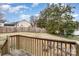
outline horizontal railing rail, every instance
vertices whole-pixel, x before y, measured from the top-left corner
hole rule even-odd
[[[30,38],[34,39],[45,40],[56,41],[61,42],[65,43],[63,42],[75,44],[76,42],[76,40],[63,40],[50,38],[51,39],[47,38],[42,38],[30,36],[22,35],[13,35],[9,37],[20,36]]]

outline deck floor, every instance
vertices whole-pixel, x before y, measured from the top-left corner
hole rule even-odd
[[[12,51],[8,54],[2,55],[5,56],[30,56],[32,55],[27,52],[23,50],[20,50],[16,49]]]

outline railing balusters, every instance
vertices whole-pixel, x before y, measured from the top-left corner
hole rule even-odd
[[[47,50],[48,52],[47,45],[47,41],[45,39],[45,47],[44,56],[47,56]]]
[[[36,38],[36,47],[35,45],[36,49],[36,56],[38,56],[38,40]]]
[[[43,39],[42,41],[42,56],[43,54]]]
[[[50,52],[51,48],[50,50],[51,42],[49,41],[47,41],[47,47],[48,45],[47,49],[48,49],[47,55],[48,57]]]
[[[43,40],[44,44],[43,42],[43,47],[44,57],[46,54],[46,42],[47,41]]]
[[[15,38],[15,50],[16,48],[16,36]]]
[[[36,51],[35,44],[35,39],[33,39],[34,41],[34,46],[33,47],[34,51],[34,55],[36,55],[35,52]]]
[[[75,42],[65,42],[65,41],[60,41],[58,40],[57,42],[56,40],[44,39],[43,38],[35,38],[35,37],[21,36],[21,35],[11,36],[9,40],[10,42],[9,43],[11,44],[11,46],[7,48],[10,48],[11,47],[11,51],[13,49],[13,46],[14,46],[14,50],[16,47],[17,49],[25,49],[26,51],[28,51],[32,53],[32,55],[38,56],[41,55],[41,56],[49,56],[49,55],[52,56],[53,55],[53,56],[56,56],[56,55],[59,56],[60,55],[63,56],[65,54],[65,55],[69,55],[72,56],[72,54],[75,54],[73,53],[73,50],[72,50],[73,48],[72,48],[72,45],[75,45],[76,46],[76,43]],[[21,39],[23,38],[23,41],[25,41],[25,42],[21,42],[22,40]],[[79,54],[76,52],[77,54]],[[16,39],[15,38],[16,37]],[[25,43],[23,44],[23,43]],[[20,48],[20,47],[22,47]],[[3,50],[2,51],[3,52]],[[16,41],[16,42],[15,42]],[[25,45],[24,44],[25,44]],[[24,45],[24,46],[23,45]],[[77,46],[78,47],[78,46]],[[68,51],[67,51],[68,50]],[[78,51],[78,50],[77,50]]]
[[[62,55],[62,41],[61,43],[61,57]]]
[[[58,41],[57,43],[57,57],[58,55]]]
[[[11,37],[11,52],[12,50],[12,45],[13,37]]]
[[[52,49],[53,51],[53,44],[51,43],[54,43],[50,41],[51,45],[50,43],[51,47],[50,51],[50,55],[51,57],[53,53]]]
[[[31,54],[32,52],[32,46],[33,44],[32,43],[33,39],[31,39]]]
[[[35,55],[35,50],[34,46],[35,42],[34,44],[34,38],[33,41],[33,46],[32,44],[33,48],[33,55]]]
[[[48,54],[49,50],[48,45],[48,41],[46,39],[46,47],[47,51],[46,52],[46,57]]]
[[[26,39],[26,49],[28,52],[28,39]]]
[[[47,42],[48,41],[44,40],[44,45],[45,43],[44,48],[44,56],[48,55],[47,54],[48,49],[47,48]]]
[[[55,42],[53,42],[53,57],[55,54]]]
[[[31,46],[32,52],[31,52],[33,55],[33,38],[32,40],[31,44],[32,42]]]
[[[50,47],[49,54],[47,55],[51,56],[51,51],[52,53],[51,48],[51,41],[49,41],[49,49]]]
[[[39,43],[40,47],[39,48],[40,52],[40,56],[42,56],[42,40],[40,40],[40,45]]]
[[[36,52],[37,48],[36,50],[36,39],[34,39],[35,41],[35,47],[34,45],[35,51],[35,56],[37,51]]]
[[[65,43],[65,56],[67,56],[67,52],[66,54],[67,50],[67,43]]]
[[[70,57],[72,54],[72,45],[70,43]]]

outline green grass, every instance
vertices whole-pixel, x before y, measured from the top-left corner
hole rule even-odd
[[[72,40],[78,40],[79,42],[79,36],[69,36],[68,38]]]

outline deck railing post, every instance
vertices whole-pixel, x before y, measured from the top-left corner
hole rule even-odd
[[[77,40],[76,45],[76,56],[79,56],[79,42]]]
[[[8,40],[6,40],[4,44],[1,48],[1,55],[7,54],[8,52]]]
[[[20,44],[19,39],[19,35],[17,35],[16,38],[16,49],[19,49],[19,42]]]

